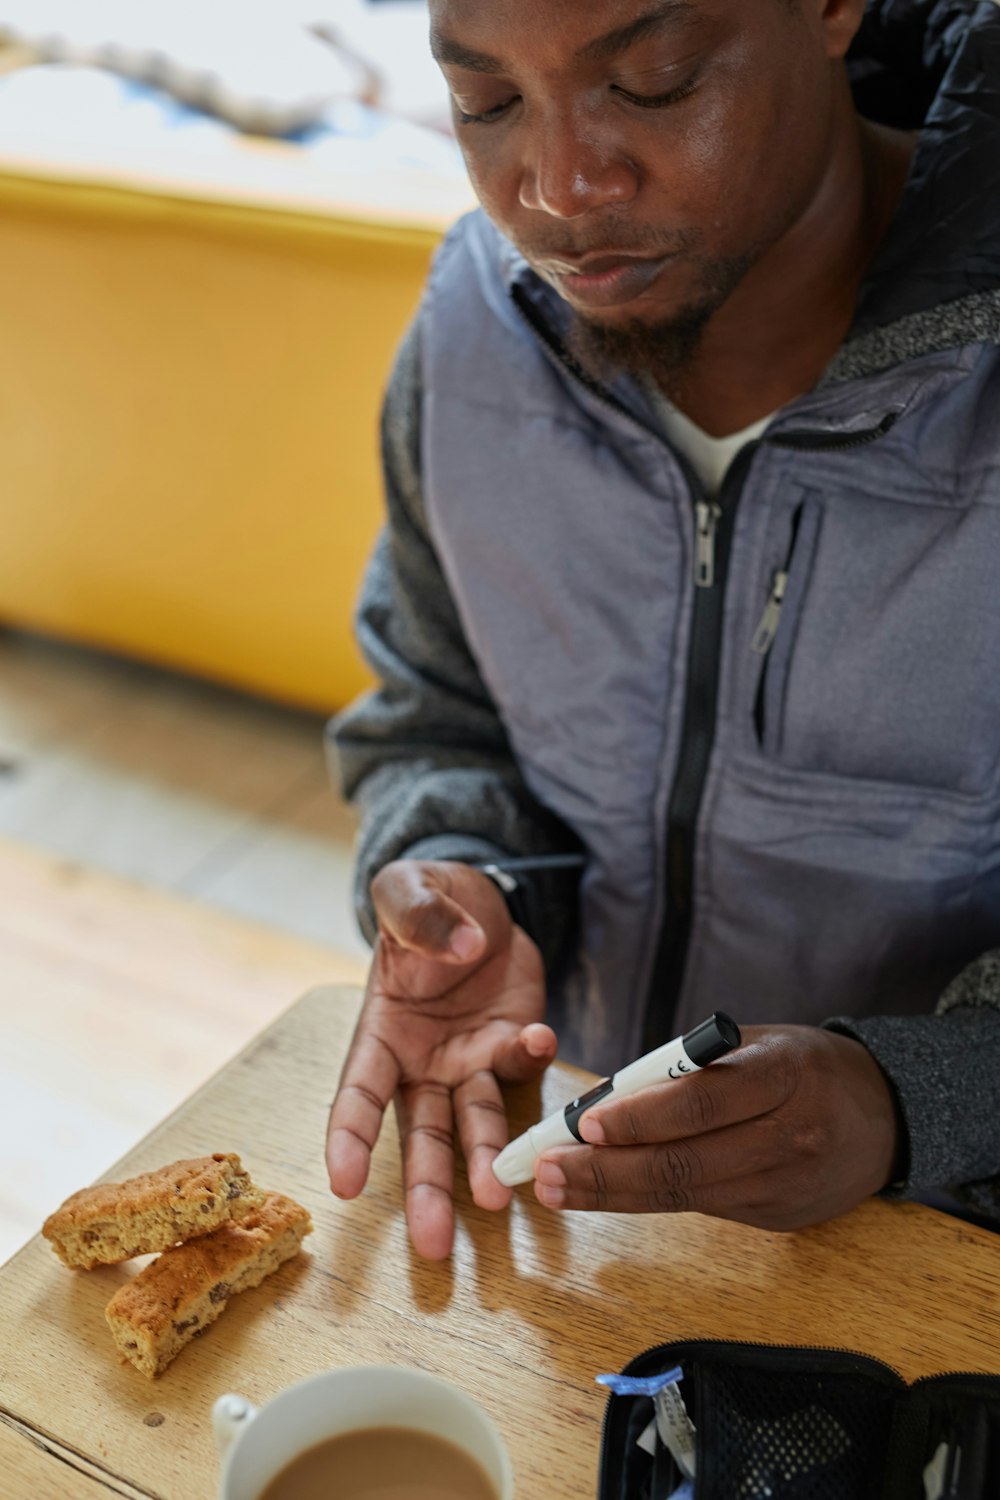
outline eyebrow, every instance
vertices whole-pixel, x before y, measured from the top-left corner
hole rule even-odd
[[[585,44],[577,54],[580,59],[590,61],[602,61],[617,55],[666,25],[676,25],[688,22],[697,14],[694,6],[687,0],[663,0],[663,2],[627,23]]]
[[[589,61],[606,60],[619,54],[665,25],[676,25],[689,21],[697,12],[689,0],[662,0],[662,2],[625,24],[586,43],[576,54],[579,59]],[[472,71],[492,74],[506,71],[503,61],[489,54],[465,46],[456,40],[432,28],[430,40],[432,54],[440,64],[448,64]]]

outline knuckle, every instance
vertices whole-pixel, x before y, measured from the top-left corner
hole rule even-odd
[[[375,1092],[366,1084],[357,1080],[344,1082],[339,1091],[339,1097],[347,1099],[350,1095],[356,1096],[360,1101],[381,1114],[385,1107],[383,1102]]]
[[[475,1111],[485,1115],[494,1116],[506,1122],[506,1109],[501,1101],[488,1098],[479,1097],[472,1099],[463,1098],[456,1098],[456,1107],[461,1110]]]
[[[689,1191],[679,1187],[672,1188],[660,1187],[651,1197],[652,1205],[657,1212],[683,1212],[692,1211],[695,1206],[693,1194]]]
[[[788,1044],[775,1047],[768,1061],[772,1084],[778,1097],[785,1101],[791,1099],[803,1085],[806,1068],[805,1058],[800,1048],[794,1045]]]
[[[411,1148],[422,1141],[427,1141],[450,1151],[453,1145],[453,1138],[451,1132],[440,1126],[425,1123],[412,1126],[405,1133],[406,1145]]]
[[[683,1089],[678,1090],[679,1097],[677,1102],[680,1127],[688,1134],[697,1135],[708,1131],[714,1127],[719,1117],[719,1109],[715,1092],[708,1084],[695,1077],[685,1080]]]
[[[617,1107],[607,1111],[601,1118],[607,1141],[616,1145],[637,1145],[641,1143],[642,1135],[634,1108],[627,1099],[618,1103]]]
[[[794,1135],[794,1139],[796,1155],[811,1162],[815,1162],[825,1157],[830,1149],[831,1133],[824,1121],[814,1118],[809,1120],[798,1122]]]
[[[648,1178],[648,1185],[657,1197],[665,1197],[672,1205],[678,1197],[688,1201],[692,1187],[701,1179],[696,1155],[688,1149],[672,1145],[667,1145],[646,1157]]]
[[[604,1167],[600,1152],[595,1151],[592,1155],[591,1162],[591,1188],[595,1201],[595,1206],[599,1209],[605,1209],[609,1207],[611,1200],[611,1190]]]

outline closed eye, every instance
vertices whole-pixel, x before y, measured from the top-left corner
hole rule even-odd
[[[696,75],[683,83],[666,92],[650,95],[635,93],[619,85],[612,85],[612,91],[627,102],[643,109],[660,109],[678,103],[694,91],[699,81]],[[499,119],[518,102],[519,95],[511,98],[480,112],[472,113],[464,111],[455,99],[454,103],[458,122],[463,125],[489,124]]]
[[[699,80],[695,77],[666,92],[654,95],[643,95],[634,93],[619,86],[614,86],[614,92],[620,97],[640,108],[655,109],[666,107],[679,102],[693,92]]]
[[[454,101],[457,118],[460,125],[487,124],[499,119],[517,101],[518,95],[514,97],[479,113],[468,113],[462,110],[458,102]]]

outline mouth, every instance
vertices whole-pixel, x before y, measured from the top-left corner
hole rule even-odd
[[[612,253],[579,257],[554,256],[543,261],[540,269],[568,302],[589,307],[612,307],[631,301],[649,290],[667,264],[675,258],[674,253],[648,258]]]

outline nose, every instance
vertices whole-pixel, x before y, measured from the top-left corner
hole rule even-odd
[[[522,169],[519,200],[522,207],[539,211],[560,219],[572,219],[599,208],[626,204],[635,196],[638,184],[635,168],[615,142],[602,140],[593,123],[575,119],[567,113],[553,111],[547,119],[537,122]]]

